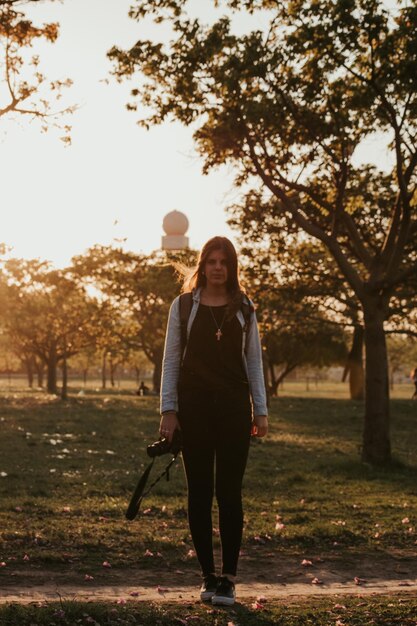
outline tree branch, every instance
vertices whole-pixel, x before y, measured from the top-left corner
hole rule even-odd
[[[355,269],[351,266],[339,246],[336,240],[325,233],[319,226],[308,220],[294,204],[293,200],[283,190],[276,186],[272,179],[264,170],[260,164],[254,145],[254,143],[247,128],[246,129],[246,138],[249,149],[251,160],[258,175],[271,192],[280,200],[285,208],[292,216],[295,222],[310,235],[324,243],[330,250],[352,288],[360,299],[363,295],[363,283]],[[289,186],[291,189],[291,182]]]

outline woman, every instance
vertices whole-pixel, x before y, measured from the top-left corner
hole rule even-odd
[[[235,580],[243,527],[243,516],[241,490],[251,435],[264,437],[268,429],[267,411],[260,342],[255,313],[251,304],[240,288],[236,250],[226,237],[214,237],[205,244],[200,254],[197,266],[185,280],[183,291],[192,293],[192,301],[186,329],[186,346],[181,338],[180,295],[173,301],[170,311],[165,343],[161,392],[161,411],[160,434],[171,440],[175,429],[181,429],[183,444],[182,453],[188,488],[188,515],[191,534],[203,577],[200,596],[203,601],[211,600],[213,604],[232,605],[235,600]],[[212,540],[212,503],[214,487],[219,509],[219,526],[222,550],[222,570],[219,579],[215,574]],[[246,321],[243,312],[245,305],[249,315]]]

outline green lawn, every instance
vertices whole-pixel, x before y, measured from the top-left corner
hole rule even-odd
[[[145,446],[156,438],[158,424],[157,397],[138,398],[131,391],[74,393],[67,403],[38,392],[29,393],[17,388],[0,394],[0,563],[0,585],[5,586],[25,581],[25,573],[51,571],[72,583],[88,572],[99,584],[107,578],[103,562],[112,564],[112,572],[147,571],[198,571],[186,520],[185,485],[180,461],[172,469],[170,482],[161,481],[148,499],[139,518],[131,524],[124,519],[124,511],[140,470],[147,462]],[[253,571],[262,571],[264,559],[303,558],[313,554],[343,563],[358,556],[372,562],[389,555],[411,559],[415,556],[417,535],[417,403],[401,398],[392,401],[392,439],[395,462],[389,469],[376,469],[359,462],[363,405],[345,399],[312,397],[308,392],[303,397],[283,396],[272,403],[270,436],[264,441],[253,441],[245,482],[245,525],[242,563],[250,563]],[[312,621],[306,614],[291,622],[293,608],[285,607],[286,621],[271,621],[267,610],[257,612],[257,624],[329,624],[337,621]],[[411,599],[390,607],[386,601],[387,613],[409,610]],[[410,621],[368,621],[375,624],[416,624]],[[228,623],[200,615],[201,624]],[[135,624],[134,610],[117,607],[118,612],[126,610]],[[349,624],[368,624],[356,617],[349,619]],[[154,623],[173,623],[160,616]],[[33,617],[15,623],[37,623]],[[108,616],[97,621],[106,625]],[[79,610],[71,605],[64,610]]]
[[[157,437],[157,398],[139,398],[134,395],[91,393],[64,403],[42,394],[20,392],[0,397],[1,452],[0,471],[8,475],[0,477],[1,557],[6,561],[30,551],[30,559],[49,567],[76,558],[90,566],[104,559],[119,567],[129,567],[140,562],[144,567],[151,561],[142,555],[148,550],[172,561],[181,561],[192,547],[187,526],[185,503],[185,483],[180,461],[173,467],[171,482],[161,481],[145,505],[140,520],[129,524],[124,518],[124,510],[139,471],[147,461],[145,446]],[[363,406],[341,399],[283,398],[273,402],[271,410],[271,433],[265,441],[253,441],[245,484],[246,516],[244,546],[248,551],[263,536],[276,551],[301,551],[314,545],[325,551],[333,549],[336,541],[340,550],[415,550],[417,535],[417,440],[415,433],[417,403],[400,399],[393,402],[393,446],[396,463],[390,469],[375,469],[359,461]],[[284,527],[276,529],[277,515]],[[158,468],[162,468],[165,461],[160,458]]]

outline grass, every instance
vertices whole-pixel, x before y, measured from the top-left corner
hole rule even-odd
[[[89,568],[106,559],[118,567],[153,567],[153,562],[143,554],[148,550],[177,565],[189,561],[188,553],[192,546],[186,520],[185,485],[181,463],[174,464],[169,484],[162,480],[145,503],[140,519],[130,524],[124,518],[124,511],[138,475],[148,461],[145,450],[146,444],[157,438],[157,398],[139,398],[133,395],[92,393],[63,402],[42,394],[17,392],[0,397],[1,443],[0,472],[7,473],[0,480],[1,559],[13,566],[13,557],[19,561],[27,552],[32,562],[47,567],[77,560]],[[243,548],[250,552],[264,544],[281,552],[302,552],[312,547],[325,551],[414,551],[416,546],[417,496],[417,441],[415,435],[415,404],[406,400],[394,400],[392,434],[395,462],[389,469],[373,468],[359,461],[359,452],[362,424],[362,404],[342,400],[299,398],[282,398],[272,403],[270,436],[264,441],[253,441],[245,484],[245,531]],[[164,466],[166,458],[158,460],[158,469]]]
[[[255,602],[244,605],[237,605],[231,609],[214,609],[198,604],[183,603],[179,610],[178,605],[162,604],[147,604],[130,602],[121,606],[114,603],[88,604],[88,605],[65,601],[58,604],[25,607],[14,605],[7,607],[0,607],[0,623],[5,626],[70,626],[77,624],[100,626],[112,625],[169,626],[181,625],[212,626],[400,626],[416,626],[417,598],[401,597],[392,597],[339,599],[341,598],[313,599],[307,604],[299,601],[287,603],[269,602],[261,604]]]
[[[131,390],[108,392],[88,390],[81,397],[74,388],[67,403],[41,393],[14,388],[0,393],[0,563],[0,585],[25,584],[44,572],[53,572],[63,581],[80,581],[87,572],[99,585],[138,570],[151,576],[162,570],[194,573],[198,570],[186,519],[186,488],[180,461],[173,466],[170,482],[161,481],[145,502],[139,518],[131,524],[124,519],[124,511],[136,481],[147,462],[146,445],[156,438],[158,424],[157,397],[136,397]],[[271,404],[271,432],[265,441],[253,440],[245,481],[245,522],[242,563],[246,563],[265,580],[277,574],[268,571],[268,559],[320,557],[349,566],[351,559],[360,558],[372,564],[391,555],[411,561],[415,556],[417,533],[417,440],[415,436],[416,404],[405,398],[392,401],[392,441],[395,461],[390,468],[374,468],[361,462],[359,452],[362,428],[363,404],[338,397],[322,398],[318,389],[317,397],[284,395]],[[84,613],[97,623],[167,624],[188,623],[179,621],[172,606],[146,608],[138,605],[88,605],[88,610],[74,602],[61,607],[8,607],[0,610],[0,624],[44,624],[89,623]],[[235,614],[212,612],[196,605],[190,608],[190,616],[203,625],[244,624],[332,624],[336,624],[335,599],[284,606],[279,603],[266,603],[264,611],[238,606]],[[350,601],[347,624],[416,625],[416,605],[412,597]],[[108,572],[102,565],[105,560],[113,566]],[[165,459],[159,459],[158,468],[164,467]]]

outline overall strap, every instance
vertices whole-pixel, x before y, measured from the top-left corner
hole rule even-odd
[[[179,299],[180,315],[180,322],[181,344],[181,354],[183,357],[187,342],[187,330],[188,322],[190,315],[192,307],[192,292],[188,292],[180,295]]]

